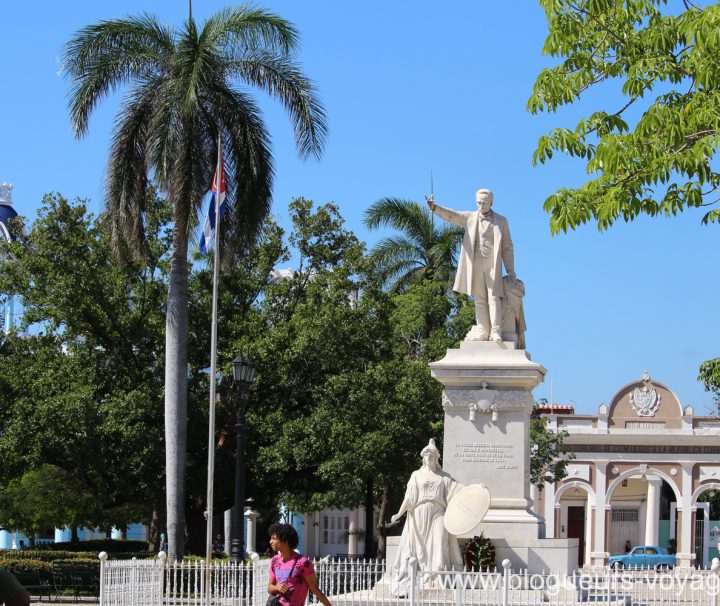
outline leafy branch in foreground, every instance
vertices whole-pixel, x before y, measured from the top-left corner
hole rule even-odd
[[[558,65],[542,70],[536,81],[526,108],[532,113],[555,112],[562,106],[577,102],[586,91],[604,84],[620,83],[622,96],[616,109],[595,111],[579,120],[574,128],[557,128],[540,138],[532,162],[543,164],[560,152],[584,160],[590,179],[579,188],[561,188],[544,201],[553,233],[565,232],[594,219],[602,231],[621,218],[628,222],[639,215],[674,215],[694,207],[712,207],[720,201],[720,174],[713,163],[720,141],[720,6],[716,4],[701,8],[686,2],[682,11],[663,0],[541,0],[550,29],[542,52],[562,60]],[[720,221],[720,208],[710,208],[702,220],[704,224]]]

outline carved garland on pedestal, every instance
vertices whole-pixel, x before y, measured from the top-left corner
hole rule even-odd
[[[447,411],[456,410],[469,410],[469,421],[474,422],[477,413],[490,414],[492,422],[498,422],[500,411],[523,409],[532,402],[529,392],[520,390],[492,390],[487,388],[487,383],[483,381],[480,389],[464,390],[447,390],[443,392],[442,397],[443,408]]]

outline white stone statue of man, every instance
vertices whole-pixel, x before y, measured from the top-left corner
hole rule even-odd
[[[481,189],[476,192],[477,211],[456,211],[436,204],[433,195],[425,197],[430,210],[445,220],[464,227],[465,231],[453,289],[458,292],[474,296],[476,327],[472,339],[502,342],[502,316],[501,299],[504,295],[502,267],[504,263],[509,280],[513,283],[517,282],[514,267],[514,251],[507,220],[492,210],[493,194],[489,189]]]

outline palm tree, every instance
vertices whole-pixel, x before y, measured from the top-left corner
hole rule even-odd
[[[184,552],[184,465],[187,425],[188,248],[198,217],[199,205],[212,180],[217,154],[217,138],[221,135],[226,169],[227,207],[221,227],[224,259],[236,258],[253,241],[270,208],[273,171],[269,140],[259,109],[247,91],[238,87],[239,83],[264,90],[283,104],[293,124],[299,155],[320,157],[326,133],[325,115],[312,86],[295,61],[299,35],[292,25],[266,10],[244,5],[214,14],[199,29],[191,15],[181,29],[163,25],[150,14],[102,22],[80,29],[64,48],[65,73],[73,80],[68,103],[76,137],[87,134],[89,117],[96,105],[110,92],[129,84],[114,126],[107,177],[105,204],[112,221],[113,238],[121,251],[123,242],[142,253],[144,242],[145,193],[151,176],[160,186],[171,209],[174,223],[173,246],[166,314],[165,405],[167,523],[170,558],[181,558]]]
[[[426,208],[412,201],[389,197],[378,200],[366,210],[364,222],[369,229],[376,229],[382,227],[391,227],[400,232],[400,235],[385,237],[370,251],[381,278],[395,292],[403,291],[411,284],[427,278],[451,286],[457,263],[457,251],[464,234],[463,228],[442,222],[436,227],[432,213]]]

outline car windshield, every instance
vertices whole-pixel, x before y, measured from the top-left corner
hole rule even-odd
[[[645,549],[640,547],[639,548],[635,548],[631,553],[631,555],[644,555],[645,551]]]

